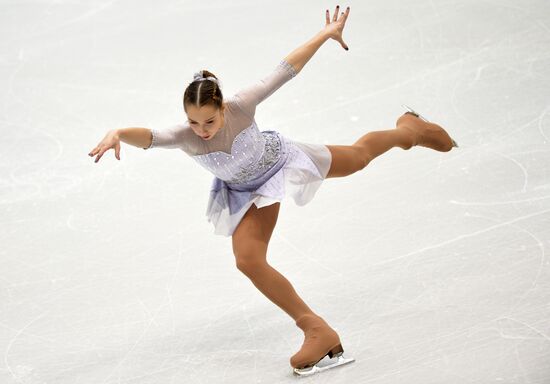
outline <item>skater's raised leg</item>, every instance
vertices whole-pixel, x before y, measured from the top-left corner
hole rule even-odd
[[[363,169],[373,160],[382,154],[395,147],[399,147],[404,149],[408,149],[412,146],[413,140],[412,133],[406,130],[390,129],[391,130],[372,131],[362,136],[352,145],[326,145],[332,154],[332,159],[330,168],[326,178],[338,177],[342,177],[350,175]]]
[[[347,176],[365,168],[372,160],[393,148],[398,147],[407,150],[414,146],[422,146],[443,152],[449,151],[453,146],[453,141],[444,129],[436,124],[424,121],[410,113],[406,113],[398,118],[395,129],[368,132],[351,145],[326,145],[332,154],[332,162],[326,178]]]

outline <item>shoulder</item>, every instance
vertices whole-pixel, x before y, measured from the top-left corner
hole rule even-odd
[[[181,131],[182,136],[186,137],[192,134],[194,135],[194,133],[188,121],[184,121],[175,125],[175,126],[180,133]]]
[[[238,106],[237,99],[237,95],[232,95],[232,96],[224,98],[224,104],[226,108],[233,109],[237,106]]]
[[[174,139],[180,142],[187,141],[194,133],[190,126],[188,121],[179,122],[168,126],[166,132],[170,132],[174,137]]]
[[[241,101],[240,100],[237,94],[236,94],[229,97],[225,97],[224,100],[225,111],[230,115],[233,115],[241,113],[242,109]]]
[[[171,125],[169,128],[177,132],[185,132],[191,129],[189,124],[188,121],[183,121]]]

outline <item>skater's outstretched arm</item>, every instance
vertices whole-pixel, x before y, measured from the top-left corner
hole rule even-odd
[[[338,14],[339,6],[337,6],[331,21],[329,11],[327,8],[325,19],[326,23],[324,28],[320,31],[310,40],[290,53],[285,59],[288,63],[292,65],[297,72],[300,72],[301,70],[323,43],[330,38],[334,39],[339,42],[344,49],[349,50],[347,44],[343,41],[342,34],[346,21],[350,12],[350,7],[347,7],[346,11]]]
[[[131,128],[115,129],[108,131],[104,138],[87,154],[92,157],[97,155],[94,163],[98,162],[105,152],[112,148],[115,150],[115,157],[120,160],[120,141],[145,149],[150,146],[152,137],[151,130],[147,128],[135,127],[137,128]]]
[[[245,113],[252,118],[255,114],[256,106],[272,94],[284,84],[296,75],[324,42],[330,38],[338,40],[346,50],[347,46],[342,39],[342,32],[349,12],[349,8],[338,17],[338,7],[331,23],[329,19],[329,14],[327,9],[326,24],[324,29],[318,33],[309,41],[300,47],[296,49],[281,61],[274,71],[255,83],[244,88],[238,91],[235,95],[238,104]]]

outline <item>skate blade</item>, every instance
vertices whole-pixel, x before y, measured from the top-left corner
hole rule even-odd
[[[430,121],[425,118],[421,115],[408,106],[404,104],[401,105],[410,112],[412,113],[424,121],[429,123]]]
[[[346,358],[342,355],[336,357],[336,356],[331,359],[327,355],[316,364],[314,366],[305,368],[294,368],[293,371],[294,374],[300,376],[309,376],[314,374],[320,372],[333,368],[356,361],[354,358]]]
[[[410,112],[424,121],[429,123],[430,121],[425,118],[421,115],[408,106],[404,104],[401,105]],[[451,138],[453,147],[459,147],[457,143],[454,139]]]

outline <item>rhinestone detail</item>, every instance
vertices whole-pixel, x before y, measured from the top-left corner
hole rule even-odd
[[[240,171],[236,173],[232,179],[227,181],[231,183],[243,183],[253,179],[270,168],[279,160],[280,156],[281,144],[277,135],[272,133],[264,133],[265,141],[265,149],[263,155],[258,161],[253,163],[248,167],[241,167]]]

